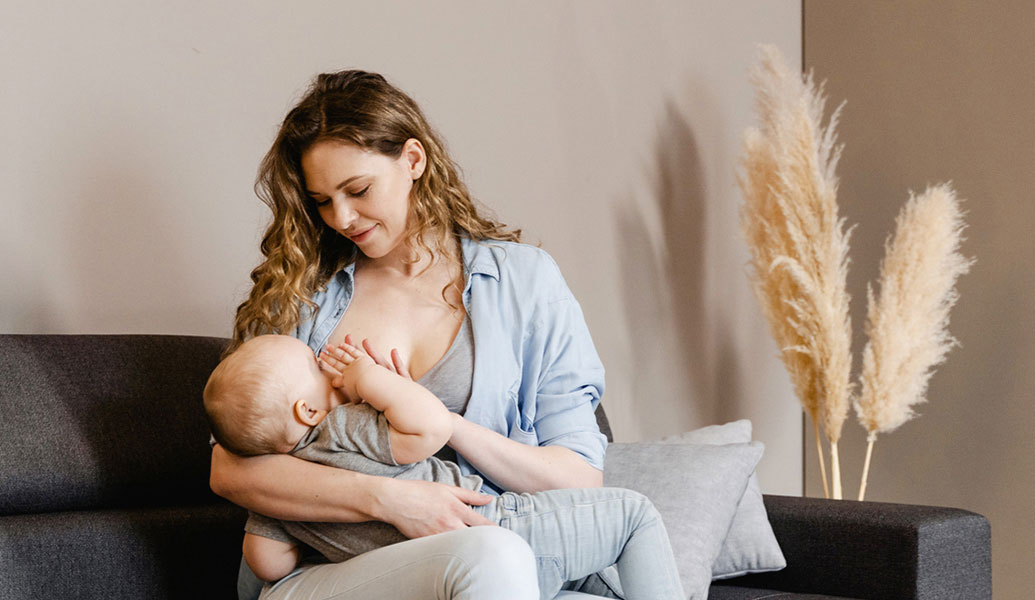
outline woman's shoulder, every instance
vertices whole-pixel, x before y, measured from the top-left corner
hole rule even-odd
[[[560,276],[560,270],[556,262],[548,252],[539,247],[524,243],[495,240],[471,240],[464,237],[463,252],[468,268],[474,272],[483,272],[502,279],[506,277],[523,279],[529,277]]]
[[[501,286],[516,289],[529,296],[547,300],[556,300],[569,297],[570,293],[557,263],[548,252],[539,247],[523,243],[492,240],[476,241],[465,239],[463,247],[464,257],[467,268],[472,274],[488,275]]]

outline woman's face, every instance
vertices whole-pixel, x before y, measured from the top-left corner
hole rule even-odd
[[[397,252],[408,252],[404,242],[408,223],[409,196],[414,180],[422,174],[425,162],[423,147],[418,140],[410,139],[406,143],[400,156],[394,159],[378,152],[365,150],[345,142],[330,140],[317,142],[303,154],[301,161],[306,190],[323,220],[328,226],[351,240],[367,258],[379,259]]]

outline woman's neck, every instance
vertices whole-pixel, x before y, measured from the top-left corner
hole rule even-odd
[[[440,273],[444,270],[456,275],[462,273],[461,249],[459,240],[449,232],[438,234],[429,232],[424,237],[424,246],[413,239],[401,245],[396,250],[383,257],[371,260],[360,253],[356,261],[356,269],[371,272],[379,272],[383,274],[408,278],[420,278],[433,272]]]

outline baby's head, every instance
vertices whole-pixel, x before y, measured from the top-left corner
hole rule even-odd
[[[292,337],[279,335],[265,335],[248,340],[219,364],[210,376],[204,391],[204,406],[213,435],[218,443],[229,452],[243,456],[289,452],[309,427],[315,425],[333,408],[344,401],[341,392],[331,386],[328,378],[320,371],[313,353],[306,344]]]

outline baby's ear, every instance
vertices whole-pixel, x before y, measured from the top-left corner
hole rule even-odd
[[[310,426],[314,426],[319,423],[322,418],[322,411],[308,406],[304,399],[298,399],[293,406],[293,413],[296,419],[301,423]]]

